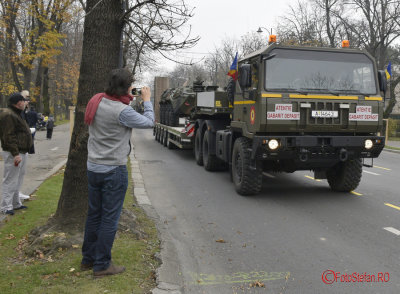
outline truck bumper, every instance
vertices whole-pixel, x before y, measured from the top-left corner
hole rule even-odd
[[[385,145],[385,138],[381,136],[317,136],[308,135],[304,136],[253,136],[252,159],[263,159],[267,160],[286,159],[298,159],[301,161],[306,161],[312,159],[336,159],[344,161],[353,158],[374,158],[378,157]],[[273,139],[279,140],[279,147],[275,150],[271,150],[268,146],[268,142]],[[369,139],[374,143],[371,149],[365,149],[365,141]]]

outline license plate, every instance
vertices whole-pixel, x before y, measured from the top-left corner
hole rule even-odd
[[[318,110],[313,110],[311,116],[314,118],[337,118],[338,116],[338,111],[334,111]]]

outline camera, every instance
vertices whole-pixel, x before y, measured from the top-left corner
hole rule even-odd
[[[137,95],[141,95],[141,89],[139,88],[133,88],[132,91],[132,95],[137,96]]]

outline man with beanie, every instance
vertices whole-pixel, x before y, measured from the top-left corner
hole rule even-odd
[[[6,214],[10,215],[14,215],[14,210],[25,209],[28,208],[22,204],[19,198],[19,190],[22,184],[26,166],[26,160],[27,154],[32,144],[32,138],[30,129],[26,122],[21,116],[22,112],[25,108],[25,99],[20,93],[16,93],[11,95],[8,101],[8,108],[0,114],[0,138],[3,151],[4,167],[4,172],[2,184],[2,200],[0,206],[0,210]]]

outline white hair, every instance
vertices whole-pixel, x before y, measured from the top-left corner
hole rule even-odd
[[[30,95],[29,96],[29,91],[27,90],[23,90],[23,92],[22,90],[20,94],[25,98],[29,97]]]

